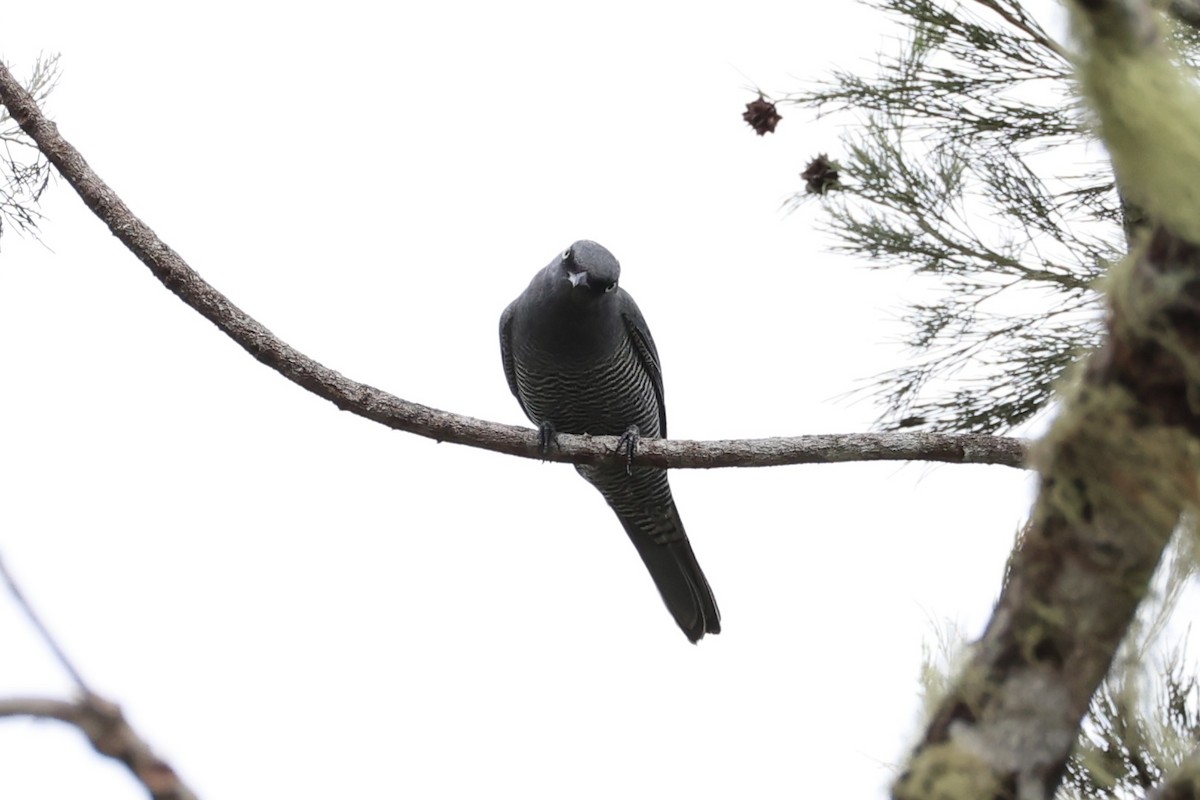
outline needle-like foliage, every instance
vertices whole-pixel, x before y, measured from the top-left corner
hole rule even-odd
[[[22,132],[5,107],[0,106],[0,235],[12,227],[19,232],[36,235],[42,216],[37,207],[43,193],[49,185],[52,172],[49,163],[30,139]],[[37,59],[25,84],[32,96],[41,104],[54,88],[59,77],[58,54],[49,56],[41,56]]]
[[[825,225],[836,238],[835,248],[860,257],[874,268],[904,268],[930,279],[935,299],[910,305],[904,313],[913,360],[873,380],[869,389],[883,403],[880,423],[886,427],[922,426],[952,431],[991,432],[1009,429],[1035,415],[1049,400],[1053,383],[1077,354],[1097,342],[1099,301],[1094,285],[1112,261],[1124,255],[1123,210],[1103,150],[1095,143],[1074,89],[1069,54],[1017,0],[978,0],[953,4],[928,0],[872,0],[905,31],[895,55],[881,54],[872,77],[836,70],[826,82],[783,99],[824,113],[845,112],[856,118],[842,139],[838,190],[824,194]]]

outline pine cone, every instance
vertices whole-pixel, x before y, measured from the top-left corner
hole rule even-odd
[[[758,135],[762,136],[769,132],[774,132],[776,126],[782,117],[777,111],[774,103],[766,100],[760,91],[758,99],[747,104],[743,118],[755,131]]]
[[[814,158],[800,175],[806,182],[806,191],[810,194],[824,195],[831,189],[841,188],[839,181],[838,163],[830,160],[826,154],[821,154]]]

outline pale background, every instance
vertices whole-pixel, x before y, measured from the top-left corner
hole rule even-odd
[[[0,406],[0,551],[94,689],[121,702],[132,722],[205,798],[370,796],[451,798],[880,796],[918,728],[920,654],[947,619],[979,634],[1030,497],[1027,476],[1002,468],[877,464],[672,473],[674,493],[722,610],[724,633],[692,647],[674,625],[615,518],[573,470],[402,435],[337,410],[258,364],[156,282],[59,182],[46,196],[43,244],[8,234],[0,243],[0,351],[7,379]],[[869,69],[873,52],[896,48],[876,13],[851,4],[562,3],[322,4],[17,3],[4,12],[3,58],[23,77],[38,51],[62,52],[63,80],[47,106],[63,132],[141,217],[211,282],[284,339],[331,367],[408,399],[487,419],[524,423],[501,373],[496,330],[500,310],[572,239],[593,238],[611,248],[652,328],[664,363],[671,433],[682,439],[867,431],[876,409],[840,397],[903,356],[895,344],[902,298],[926,288],[830,254],[815,206],[790,216],[781,210],[810,156],[837,151],[837,127],[787,107],[777,134],[759,139],[739,117],[754,85],[785,92],[840,67]],[[78,732],[52,723],[0,722],[0,797],[144,797],[122,767],[92,754]],[[70,685],[10,602],[0,597],[0,696],[69,693]]]

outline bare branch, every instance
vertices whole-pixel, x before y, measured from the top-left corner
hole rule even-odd
[[[26,616],[81,691],[81,697],[75,702],[52,699],[0,699],[0,717],[26,716],[57,720],[71,724],[80,729],[99,753],[124,763],[155,800],[195,800],[195,794],[185,786],[168,764],[154,754],[148,744],[130,728],[118,705],[93,693],[29,602],[5,564],[0,559],[0,578],[7,586]]]
[[[558,447],[542,454],[533,430],[463,416],[407,401],[370,386],[352,380],[306,356],[279,339],[204,280],[125,205],[63,137],[7,69],[0,65],[0,101],[91,209],[169,290],[224,332],[251,355],[295,383],[344,409],[392,428],[441,441],[472,446],[521,457],[576,463],[598,463],[615,456],[618,437],[558,436]],[[866,460],[927,460],[951,463],[987,463],[1018,467],[1023,464],[1025,444],[1020,440],[1000,437],[902,433],[798,437],[724,441],[642,440],[632,463],[663,468],[694,468],[739,467]]]
[[[153,800],[197,800],[196,794],[184,784],[169,764],[154,754],[151,748],[130,726],[117,705],[88,692],[75,702],[42,698],[0,699],[0,717],[27,717],[56,720],[76,726],[99,753],[123,763],[146,789]]]

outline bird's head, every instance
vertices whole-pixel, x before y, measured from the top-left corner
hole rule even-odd
[[[600,298],[606,295],[614,295],[617,291],[620,272],[619,262],[607,249],[593,241],[581,240],[574,243],[561,254],[556,264],[551,265],[557,280],[565,282],[572,296],[582,300]]]

